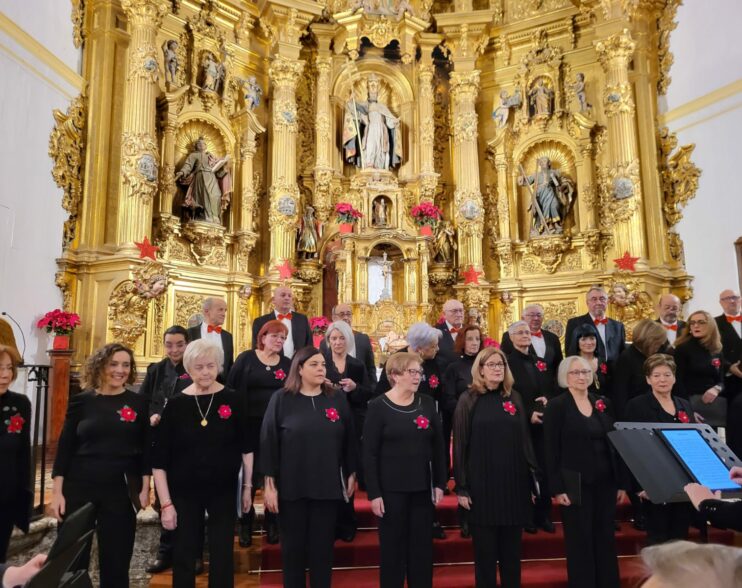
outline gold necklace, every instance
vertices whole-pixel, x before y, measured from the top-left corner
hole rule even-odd
[[[201,411],[200,405],[198,401],[198,395],[194,395],[194,398],[200,415],[201,415],[202,419],[200,423],[202,427],[206,427],[208,423],[207,417],[211,408],[215,394],[211,394],[211,399],[205,413]]]

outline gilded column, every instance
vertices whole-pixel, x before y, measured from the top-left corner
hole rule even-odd
[[[159,92],[158,85],[159,66],[157,60],[156,37],[158,28],[163,18],[171,10],[171,3],[166,0],[122,0],[122,5],[129,22],[130,41],[128,51],[128,65],[124,96],[124,108],[121,143],[121,165],[122,171],[119,189],[119,205],[116,236],[117,243],[124,246],[133,247],[133,243],[150,234],[152,210],[152,199],[158,187],[158,149],[156,143],[156,100]]]
[[[418,141],[420,153],[420,196],[431,200],[435,195],[439,174],[435,173],[434,156],[435,126],[434,115],[434,99],[433,86],[434,68],[431,58],[419,61],[417,73],[419,90],[417,106],[419,123],[418,128]]]
[[[603,93],[603,106],[606,114],[610,160],[604,181],[608,181],[612,199],[612,213],[616,222],[615,237],[616,252],[629,251],[633,256],[645,257],[644,224],[640,206],[642,198],[638,145],[635,124],[635,106],[632,86],[629,80],[628,67],[635,50],[635,44],[628,30],[624,30],[595,43],[600,63],[605,73],[606,81]]]
[[[298,126],[297,117],[296,86],[304,68],[304,61],[297,59],[291,59],[278,54],[270,65],[269,74],[273,89],[272,114],[271,182],[270,187],[270,265],[271,271],[286,260],[293,260],[295,253],[295,229],[299,214],[299,191],[296,181],[297,174],[296,167],[297,134]]]
[[[316,158],[314,172],[315,187],[313,203],[317,212],[317,216],[322,222],[327,222],[331,212],[330,189],[333,176],[332,157],[332,110],[330,96],[330,88],[332,72],[332,57],[330,46],[337,27],[331,24],[317,23],[310,26],[317,40],[318,52],[316,61],[317,77],[316,89],[315,134],[315,148]]]

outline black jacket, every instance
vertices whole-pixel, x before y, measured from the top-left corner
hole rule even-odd
[[[652,391],[644,374],[644,363],[647,358],[633,345],[629,345],[622,353],[614,368],[611,389],[611,396],[614,410],[617,420],[623,420],[627,404],[631,399]],[[674,348],[667,344],[657,352],[674,355]],[[678,392],[677,383],[674,392]]]
[[[677,325],[678,327],[676,333],[677,333],[676,338],[676,340],[682,336],[687,328],[687,324],[686,322],[681,320],[677,320]],[[664,326],[660,319],[659,318],[654,322],[656,322],[663,325]]]
[[[686,399],[694,395],[704,394],[710,388],[717,385],[723,387],[724,362],[721,353],[713,354],[705,348],[701,344],[696,338],[691,338],[676,347],[675,360],[677,367],[677,386],[678,394]]]
[[[534,353],[524,354],[514,348],[507,356],[509,366],[514,379],[514,387],[520,393],[529,423],[534,411],[542,412],[543,408],[535,403],[535,399],[542,396],[551,399],[555,394],[556,387],[555,374],[555,366],[549,365],[546,361],[539,358]]]
[[[625,410],[625,420],[631,422],[666,423],[673,423],[686,422],[677,418],[678,412],[683,411],[688,418],[687,422],[694,423],[694,413],[689,401],[683,398],[673,395],[672,397],[674,402],[676,414],[671,416],[664,410],[650,390],[630,400]]]
[[[166,380],[167,367],[170,362],[170,358],[165,358],[159,362],[150,364],[147,369],[146,375],[138,392],[148,398],[149,404],[149,415],[157,414],[161,415],[167,401],[179,393],[193,382],[185,372],[182,363],[178,364],[175,368],[176,373],[180,376],[168,386]]]
[[[726,528],[742,532],[742,502],[726,502],[722,500],[712,499],[708,499],[701,502],[699,506],[699,510],[704,519],[714,526],[720,528]]]
[[[721,336],[722,348],[722,352],[726,360],[730,365],[742,359],[742,339],[738,336],[734,326],[727,321],[726,316],[723,314],[714,318],[716,322]]]
[[[444,385],[445,387],[443,374],[449,362],[445,356],[439,352],[433,359],[427,359],[422,362],[422,367],[424,374],[418,389],[418,393],[430,396],[435,400],[437,409],[439,413],[443,411],[443,403],[445,398]],[[374,396],[380,396],[388,391],[392,388],[383,365],[381,375],[375,389]],[[398,351],[400,352],[406,352],[410,349],[406,347]]]
[[[439,350],[440,360],[443,360],[447,364],[457,360],[458,356],[454,350],[455,342],[449,330],[446,322],[445,322],[434,325],[434,327],[442,332],[442,335],[439,340]]]
[[[359,331],[353,330],[355,344],[356,348],[355,353],[355,358],[363,363],[366,369],[369,381],[373,385],[377,384],[376,367],[375,360],[371,343],[369,336]],[[325,339],[323,338],[319,349],[324,355],[329,352]]]
[[[312,334],[307,316],[292,310],[291,327],[291,334],[294,345],[294,351],[295,353],[302,348],[313,344]],[[257,338],[261,328],[269,321],[277,319],[277,314],[273,311],[255,319],[252,326],[252,348],[257,349]]]
[[[549,331],[541,330],[546,346],[546,350],[543,359],[556,374],[557,369],[563,358],[563,354],[561,344],[559,337]],[[506,331],[503,336],[501,342],[501,349],[506,355],[511,353],[514,349],[513,345],[508,332]],[[534,355],[538,355],[532,345],[528,348]]]
[[[362,362],[355,358],[349,355],[346,356],[346,362],[345,371],[342,375],[338,372],[332,360],[332,354],[325,351],[324,355],[327,367],[327,377],[333,384],[337,384],[342,378],[348,378],[356,383],[356,387],[353,391],[346,393],[340,390],[335,393],[345,395],[348,402],[356,418],[356,427],[362,426],[362,420],[367,410],[367,403],[373,396],[374,386],[368,380],[368,374]],[[359,435],[362,431],[357,429]]]
[[[227,380],[229,372],[234,361],[234,350],[232,334],[222,328],[221,334],[221,338],[224,355],[224,364],[223,369],[218,378],[219,383],[225,384]],[[189,341],[194,341],[201,338],[201,324],[189,328],[188,331]]]
[[[606,337],[605,348],[606,357],[602,358],[610,364],[614,364],[625,347],[625,340],[626,338],[624,324],[609,318],[605,328]],[[584,315],[571,318],[567,321],[565,340],[567,347],[572,340],[572,334],[576,327],[581,324],[594,324],[593,320],[588,312]]]

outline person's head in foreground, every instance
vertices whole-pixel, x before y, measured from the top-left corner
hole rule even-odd
[[[686,541],[678,541],[642,549],[641,556],[649,578],[642,584],[642,588],[730,588],[742,586],[742,549],[724,545],[710,544],[697,544]]]

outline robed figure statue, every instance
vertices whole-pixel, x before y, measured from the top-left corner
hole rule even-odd
[[[387,170],[399,166],[402,158],[402,145],[399,119],[392,114],[386,104],[378,101],[380,82],[379,77],[372,73],[367,80],[368,98],[366,102],[356,101],[353,95],[346,105],[343,127],[343,144],[345,161],[360,167]]]
[[[521,170],[523,175],[517,179],[520,186],[528,186],[531,196],[531,203],[528,209],[532,216],[532,234],[543,234],[562,233],[564,221],[572,205],[574,194],[574,184],[571,178],[552,168],[550,158],[541,156],[537,161],[537,171],[532,175],[527,175]]]
[[[189,154],[184,164],[174,178],[187,188],[183,206],[193,210],[193,218],[221,225],[221,213],[226,209],[230,202],[232,191],[232,180],[227,165],[230,159],[229,154],[220,160],[207,151],[206,143],[202,137],[196,141],[194,151]]]

